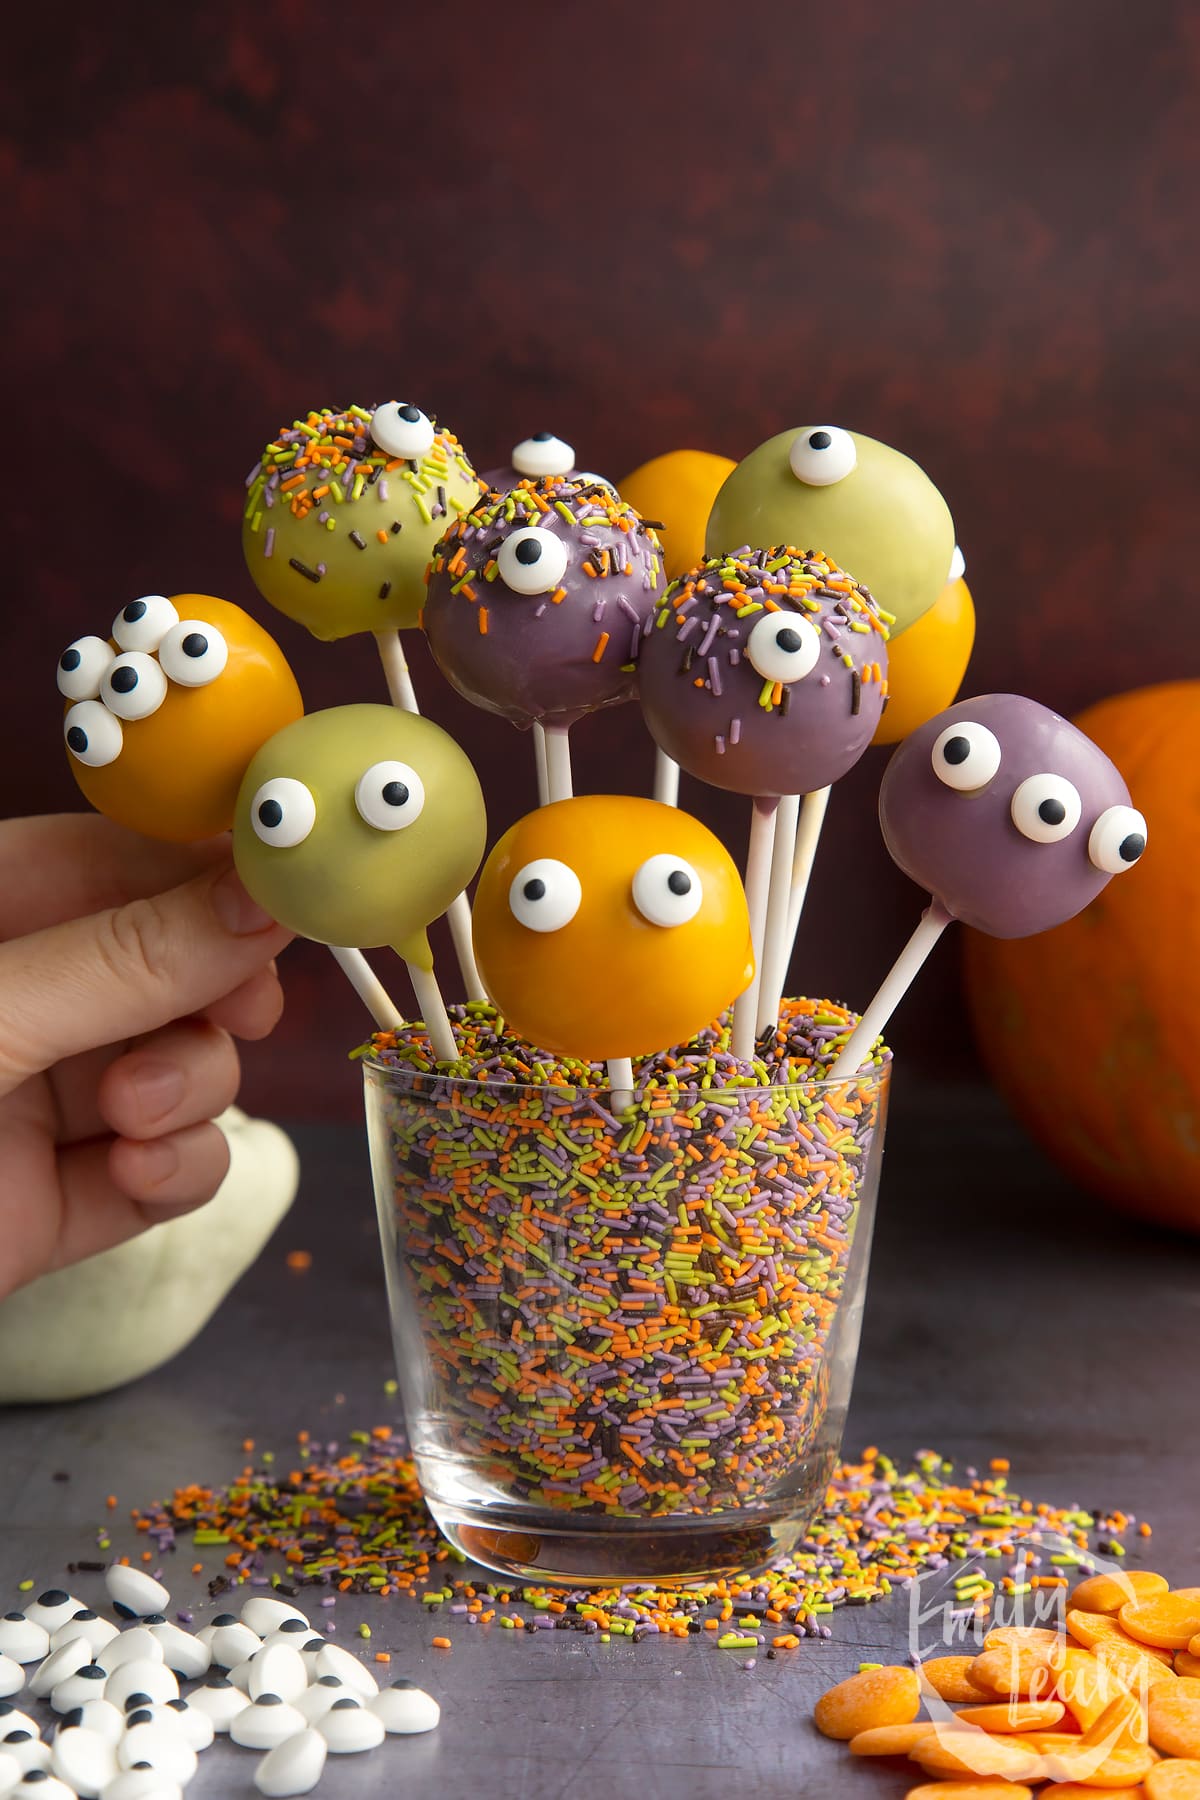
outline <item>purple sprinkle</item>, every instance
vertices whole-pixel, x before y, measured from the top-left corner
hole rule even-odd
[[[264,557],[270,557],[273,553],[274,542],[275,536],[275,528],[271,527],[266,530],[264,545]]]

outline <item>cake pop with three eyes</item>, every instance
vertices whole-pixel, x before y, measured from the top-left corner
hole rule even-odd
[[[105,816],[143,835],[175,842],[195,841],[225,831],[232,824],[238,789],[248,761],[267,737],[302,714],[302,701],[293,673],[275,640],[244,610],[215,596],[190,594],[144,596],[129,602],[115,617],[109,638],[91,635],[76,639],[59,658],[57,683],[67,706],[62,726],[72,772],[85,798]]]
[[[931,906],[835,1065],[834,1076],[854,1072],[942,931],[955,918],[997,938],[1017,938],[1047,931],[1075,916],[1097,897],[1113,876],[1132,868],[1146,849],[1146,819],[1133,807],[1125,782],[1107,755],[1078,728],[1043,705],[1018,695],[994,694],[958,702],[913,733],[892,755],[880,790],[879,811],[885,843],[896,864],[931,895]]]

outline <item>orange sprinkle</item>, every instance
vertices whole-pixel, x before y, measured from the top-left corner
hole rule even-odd
[[[312,1266],[312,1254],[305,1250],[298,1249],[289,1252],[285,1258],[287,1268],[296,1272],[305,1272]],[[243,1448],[248,1451],[254,1448],[253,1440],[249,1440],[244,1443]]]
[[[436,1637],[432,1639],[432,1647],[440,1649],[450,1650],[452,1646],[451,1640],[446,1637]]]
[[[374,1660],[378,1663],[387,1664],[391,1662],[391,1657],[390,1653],[383,1651],[375,1652]]]
[[[592,656],[592,662],[599,664],[606,650],[610,640],[610,633],[602,632],[599,637]]]
[[[488,622],[489,616],[487,607],[480,606],[478,612],[478,626],[480,634],[486,635],[488,631]]]
[[[384,528],[379,528],[376,533],[377,541],[384,545],[388,542],[388,533]]]

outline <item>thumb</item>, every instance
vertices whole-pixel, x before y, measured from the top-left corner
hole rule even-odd
[[[249,898],[231,866],[216,872],[211,870],[167,892],[70,921],[0,944],[0,1098],[28,1078],[75,1054],[146,1033],[199,1010],[231,992],[269,962],[291,937]]]

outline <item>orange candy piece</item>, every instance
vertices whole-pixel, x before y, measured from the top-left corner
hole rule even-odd
[[[1175,1590],[1126,1603],[1118,1614],[1121,1624],[1129,1635],[1144,1644],[1170,1650],[1189,1649],[1191,1642],[1200,1632],[1200,1587]]]
[[[915,1743],[930,1733],[930,1724],[928,1720],[911,1723],[871,1727],[858,1733],[850,1740],[849,1747],[852,1754],[860,1756],[908,1756]]]
[[[1064,1783],[1057,1783],[1042,1789],[1039,1800],[1048,1800],[1049,1796],[1056,1800],[1098,1800],[1098,1794],[1102,1792],[1105,1800],[1143,1800],[1144,1790],[1141,1785],[1099,1789],[1073,1781]]]
[[[920,1689],[916,1673],[910,1668],[891,1666],[860,1672],[840,1683],[821,1696],[814,1709],[814,1721],[825,1736],[841,1740],[850,1740],[869,1729],[884,1726],[908,1724],[915,1720],[920,1704]]]
[[[1065,1642],[1055,1634],[1054,1643],[1015,1639],[984,1651],[971,1665],[970,1678],[997,1694],[1037,1700],[1050,1698],[1053,1692],[1055,1672],[1064,1665]]]
[[[1189,1759],[1173,1759],[1158,1763],[1145,1777],[1144,1792],[1149,1800],[1200,1800],[1200,1761]]]
[[[1174,1658],[1174,1667],[1176,1674],[1182,1677],[1200,1678],[1200,1637],[1196,1637],[1186,1651],[1178,1651]]]
[[[952,1780],[922,1784],[907,1791],[905,1800],[989,1800],[998,1795],[1008,1796],[1008,1800],[1032,1800],[1031,1790],[1025,1786],[1000,1779]]]
[[[1151,1691],[1148,1698],[1148,1724],[1150,1741],[1159,1750],[1174,1758],[1200,1759],[1200,1682],[1179,1680],[1171,1684],[1162,1684]]]
[[[975,1658],[963,1655],[934,1658],[922,1664],[918,1672],[923,1687],[949,1703],[969,1703],[984,1702],[994,1698],[993,1692],[980,1686],[969,1673]]]
[[[1109,1575],[1095,1575],[1084,1580],[1070,1593],[1068,1608],[1093,1613],[1116,1615],[1124,1604],[1169,1591],[1169,1584],[1163,1576],[1150,1571],[1132,1570]]]
[[[1021,1781],[1037,1774],[1038,1755],[1019,1740],[994,1736],[977,1729],[962,1726],[955,1722],[942,1726],[932,1726],[928,1735],[913,1746],[910,1755],[928,1773],[939,1775],[1001,1776],[1008,1780]]]
[[[1171,1663],[1170,1652],[1131,1636],[1124,1628],[1118,1617],[1100,1613],[1094,1614],[1070,1609],[1067,1614],[1067,1625],[1072,1637],[1094,1650],[1102,1643],[1116,1643],[1142,1656],[1150,1655],[1168,1668]]]
[[[973,1725],[990,1732],[1003,1733],[1021,1733],[1054,1727],[1064,1716],[1065,1706],[1057,1700],[1035,1702],[1016,1700],[965,1707],[956,1715],[959,1722]]]

